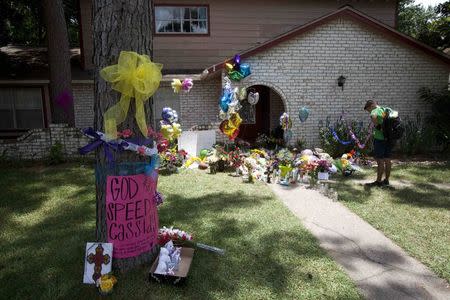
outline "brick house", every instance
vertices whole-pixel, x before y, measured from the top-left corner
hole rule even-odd
[[[401,111],[402,115],[411,115],[428,109],[418,98],[416,92],[421,86],[437,90],[448,86],[450,66],[450,56],[429,47],[397,31],[396,26],[398,1],[346,1],[334,0],[314,1],[274,0],[264,1],[239,1],[200,0],[196,3],[185,4],[181,1],[155,0],[154,61],[164,64],[164,77],[160,88],[153,98],[154,126],[158,123],[162,107],[169,106],[177,110],[184,130],[201,125],[208,125],[217,128],[220,122],[218,104],[223,84],[224,65],[235,53],[240,53],[243,60],[251,65],[252,75],[239,82],[238,86],[260,92],[260,100],[256,106],[244,105],[243,115],[247,116],[241,130],[241,137],[252,140],[259,133],[267,133],[278,125],[278,118],[284,110],[293,117],[293,142],[299,138],[305,139],[309,145],[317,145],[319,123],[328,116],[337,117],[343,109],[358,119],[367,118],[361,108],[367,99],[374,99]],[[93,68],[92,59],[91,0],[80,0],[80,69],[73,81],[75,125],[79,129],[93,124]],[[0,89],[18,84],[21,88],[28,85],[41,88],[42,103],[48,103],[46,90],[47,80],[31,78],[27,81],[11,80],[0,80]],[[194,87],[189,94],[173,94],[169,83],[173,77],[181,78],[188,77],[194,78]],[[297,117],[298,109],[303,106],[309,107],[311,114],[307,121],[301,124]],[[48,127],[51,122],[51,114],[47,104],[40,107],[44,112],[41,127]],[[71,155],[73,146],[84,141],[80,137],[77,143],[69,138],[71,147],[66,147],[67,153]],[[337,80],[341,75],[346,77],[344,88],[338,87]],[[226,139],[219,131],[217,135],[219,140]],[[77,130],[64,127],[71,134]]]

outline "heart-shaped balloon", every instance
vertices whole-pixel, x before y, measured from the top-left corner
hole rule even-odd
[[[299,113],[299,118],[301,122],[305,122],[307,119],[309,115],[309,109],[305,107],[301,107],[303,108],[300,108]]]
[[[249,104],[254,105],[256,105],[258,103],[259,99],[259,93],[257,92],[249,92],[248,95],[247,99],[249,103]]]
[[[226,120],[225,120],[221,123],[219,127],[222,133],[223,133],[228,136],[229,140],[233,140],[238,136],[239,132],[239,127],[242,121],[238,113],[233,113],[230,115],[230,119]]]

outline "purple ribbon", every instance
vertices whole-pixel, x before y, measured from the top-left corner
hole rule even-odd
[[[94,140],[87,145],[79,149],[79,154],[84,155],[95,150],[96,149],[100,146],[103,145],[105,156],[106,157],[108,162],[113,162],[114,158],[112,154],[112,150],[115,151],[119,151],[123,150],[122,146],[112,141],[110,142],[106,142],[102,140],[100,136],[93,128],[90,127],[83,130],[83,133],[88,136],[92,138],[94,138]]]

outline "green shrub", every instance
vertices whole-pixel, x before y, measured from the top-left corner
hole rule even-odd
[[[65,162],[65,158],[63,150],[63,144],[59,141],[57,141],[51,146],[47,162],[51,165],[59,164]]]
[[[305,142],[304,138],[300,138],[296,140],[295,146],[299,152],[300,151],[306,149],[306,140]]]
[[[427,103],[431,104],[432,114],[426,119],[427,123],[430,127],[430,131],[437,145],[442,147],[447,152],[450,148],[450,90],[444,90],[440,92],[433,92],[428,88],[421,88],[418,92],[420,98]]]
[[[436,144],[435,135],[433,126],[428,125],[423,119],[419,111],[414,118],[405,117],[402,121],[405,131],[403,137],[399,141],[399,148],[402,153],[408,155],[422,154],[427,152],[433,149]]]
[[[337,141],[334,137],[330,129],[330,127],[334,129],[339,138],[343,141],[352,141],[348,126],[344,120],[340,118],[332,124],[328,117],[324,124],[321,120],[319,127],[319,134],[320,144],[322,149],[333,157],[337,157],[343,155],[341,154],[347,153],[356,148],[359,152],[365,155],[371,152],[372,146],[372,139],[370,139],[364,149],[359,149],[355,143],[344,145]],[[365,142],[367,137],[370,133],[364,123],[365,122],[350,121],[349,124],[352,130],[361,143]]]

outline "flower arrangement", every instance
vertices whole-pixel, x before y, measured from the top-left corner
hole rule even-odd
[[[326,160],[320,160],[316,162],[317,166],[318,173],[319,172],[326,172],[330,171],[331,167],[331,163],[330,163]]]
[[[118,282],[117,281],[116,277],[110,274],[103,274],[96,282],[96,286],[98,287],[99,291],[102,295],[107,295],[111,293],[112,293],[114,285]]]
[[[235,149],[229,152],[228,153],[228,159],[229,163],[232,168],[237,169],[243,164],[243,160],[242,153],[239,147],[236,147]]]
[[[165,152],[160,153],[161,167],[173,171],[182,166],[187,154],[184,150],[179,150],[178,152],[175,146],[174,148],[166,150]]]
[[[193,239],[192,235],[186,232],[179,229],[175,229],[172,227],[168,228],[164,226],[164,227],[159,229],[158,236],[158,241],[159,245],[165,245],[167,242],[172,241],[175,243],[182,243],[188,241],[192,241]]]
[[[286,166],[291,165],[294,158],[294,156],[291,151],[287,150],[289,149],[283,148],[285,149],[281,149],[276,155],[277,160],[278,158],[279,164],[279,165],[283,165]]]

